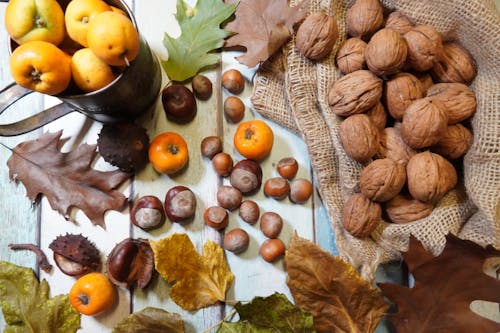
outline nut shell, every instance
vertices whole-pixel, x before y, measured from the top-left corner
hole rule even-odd
[[[393,11],[395,12],[391,12],[388,16],[385,24],[385,28],[388,28],[396,31],[403,35],[409,31],[413,28],[413,24],[406,15],[399,11]]]
[[[415,101],[408,107],[404,115],[401,127],[401,135],[406,144],[412,148],[417,149],[428,147],[439,142],[446,132],[448,120],[448,116],[444,107],[440,102],[427,97]]]
[[[370,119],[374,124],[380,131],[384,129],[386,127],[387,119],[387,115],[384,107],[382,103],[378,102],[375,106],[366,112],[366,115],[368,115]]]
[[[477,67],[473,58],[469,52],[459,44],[454,42],[452,42],[443,44],[443,51],[442,58],[436,63],[434,65],[431,71],[431,74],[435,82],[450,82],[463,83],[469,85],[475,77],[477,73]]]
[[[376,76],[371,72],[367,70],[359,70],[348,74],[333,83],[330,87],[328,93],[328,103],[332,111],[337,115],[346,117],[351,115],[365,112],[374,106],[380,99],[382,95],[382,80]]]
[[[439,83],[431,86],[427,91],[427,96],[442,103],[446,110],[448,115],[448,124],[455,124],[471,118],[475,114],[477,103],[475,94],[467,85],[460,83]]]
[[[379,149],[376,155],[377,158],[389,158],[400,164],[406,165],[412,156],[416,155],[416,151],[407,145],[402,139],[399,125],[394,127],[388,127],[380,132],[379,141]]]
[[[346,202],[342,210],[342,223],[345,229],[353,236],[361,238],[368,237],[377,227],[380,224],[382,211],[380,204],[379,204],[368,199],[362,194],[358,193],[351,196]]]
[[[421,219],[430,215],[434,207],[431,203],[426,203],[412,198],[408,195],[404,194],[399,194],[384,205],[384,208],[390,220],[395,223],[402,224],[412,222]]]
[[[57,265],[65,275],[76,276],[85,274],[89,272],[99,270],[101,263],[100,253],[93,243],[81,234],[68,234],[56,237],[48,246],[54,253],[54,259]]]
[[[439,154],[448,159],[452,160],[457,159],[464,155],[468,151],[472,144],[473,138],[471,131],[461,124],[449,125],[445,134],[441,140],[437,144],[430,147],[431,151]]]
[[[408,189],[412,197],[423,202],[438,202],[447,192],[455,187],[457,182],[457,173],[453,165],[443,157],[437,154],[427,151],[415,155],[411,158],[406,167],[407,173],[407,183]]]
[[[332,51],[334,45],[338,37],[338,29],[337,24],[334,18],[322,12],[316,12],[308,15],[298,29],[296,35],[296,46],[301,54],[311,60],[321,60],[327,57]]]
[[[383,8],[379,0],[356,0],[354,4],[346,11],[346,23],[348,35],[353,37],[357,37],[361,39],[367,39],[380,28],[384,25]]]
[[[408,47],[408,53],[407,62],[415,71],[426,71],[432,68],[437,61],[441,59],[443,52],[443,47],[441,35],[435,28],[429,25],[419,25],[410,30],[403,36]]]
[[[378,130],[374,124],[366,114],[358,114],[346,118],[341,124],[339,128],[339,134],[341,143],[347,155],[353,159],[361,163],[367,162],[372,157],[373,157],[378,150],[379,146]]]
[[[344,42],[339,49],[336,55],[336,59],[337,65],[339,69],[343,74],[347,74],[352,72],[366,68],[365,53],[367,43],[357,37],[353,37],[344,41]]]
[[[362,170],[360,178],[360,189],[362,194],[369,199],[378,202],[384,202],[389,200],[396,196],[402,189],[406,181],[406,171],[404,166],[388,158],[375,160]]]
[[[425,94],[420,80],[410,73],[398,73],[385,82],[385,88],[383,94],[383,99],[386,106],[387,110],[392,117],[397,120],[401,120],[406,110],[411,103],[416,100],[424,97]]]
[[[376,32],[369,41],[366,48],[365,55],[367,67],[374,73],[379,76],[387,76],[395,73],[401,70],[405,64],[408,52],[406,43],[401,34],[394,30],[385,28]]]

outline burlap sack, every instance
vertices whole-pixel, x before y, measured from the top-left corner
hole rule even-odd
[[[431,24],[443,34],[444,40],[456,40],[471,52],[478,65],[478,74],[471,87],[475,91],[478,105],[472,124],[474,135],[474,143],[464,159],[462,182],[442,199],[429,217],[404,225],[383,222],[369,239],[358,239],[353,237],[344,230],[340,222],[340,211],[348,196],[357,191],[361,165],[347,157],[339,141],[338,132],[340,119],[331,112],[326,102],[327,87],[341,76],[334,63],[334,54],[345,38],[345,13],[354,1],[312,0],[310,4],[311,11],[323,11],[337,18],[340,36],[331,58],[319,63],[309,61],[300,55],[295,47],[293,38],[278,54],[263,65],[255,77],[252,103],[257,112],[301,135],[307,145],[319,192],[328,212],[335,234],[335,240],[340,254],[357,268],[367,280],[372,280],[379,264],[398,259],[401,251],[406,251],[410,233],[423,242],[425,247],[436,255],[442,251],[445,243],[445,235],[450,232],[483,245],[491,244],[500,249],[500,39],[500,18],[493,1],[483,0],[464,1],[460,0],[441,1],[425,0],[382,0],[383,5],[390,11],[397,9],[403,12],[416,24]],[[291,5],[295,5],[298,1],[292,0]]]

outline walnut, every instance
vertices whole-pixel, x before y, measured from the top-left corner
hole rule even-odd
[[[366,114],[356,114],[345,119],[341,124],[339,128],[339,134],[341,143],[347,155],[353,159],[361,163],[367,162],[370,158],[374,156],[378,149],[379,144],[378,139],[378,130],[370,119]]]
[[[424,148],[436,144],[444,135],[446,131],[448,120],[448,116],[444,107],[440,102],[427,97],[414,101],[407,109],[402,120],[401,131],[402,137],[406,144],[412,148],[417,149]]]
[[[406,194],[401,193],[396,196],[385,204],[384,208],[390,220],[395,223],[402,224],[411,222],[419,220],[430,215],[434,207],[432,203],[427,203],[414,199],[410,196]]]
[[[379,76],[387,76],[395,73],[401,70],[405,64],[408,52],[406,43],[402,36],[397,32],[391,29],[384,28],[376,32],[369,41],[366,48],[365,55],[367,66],[372,72]]]
[[[477,104],[475,94],[467,85],[460,83],[439,83],[431,86],[427,92],[427,96],[432,98],[433,100],[437,100],[443,104],[448,114],[448,124],[453,124],[461,122],[473,116],[476,110]]]
[[[412,29],[403,36],[408,47],[408,58],[407,60],[410,66],[417,71],[426,71],[432,68],[437,61],[441,59],[443,52],[443,47],[441,35],[435,28],[429,25],[419,25]]]
[[[376,155],[377,158],[389,158],[401,164],[406,165],[412,156],[416,155],[416,151],[409,147],[402,139],[399,125],[394,127],[388,127],[381,131],[379,138],[379,150]]]
[[[339,49],[337,53],[336,58],[337,65],[339,69],[343,74],[347,74],[355,71],[360,70],[366,67],[365,56],[366,42],[358,38],[354,37],[346,40],[344,42]]]
[[[382,103],[379,101],[376,105],[366,112],[366,113],[374,124],[380,131],[384,129],[386,125],[387,119],[387,115],[385,111],[385,109]]]
[[[389,113],[395,120],[401,120],[408,106],[414,101],[421,98],[425,95],[421,82],[413,75],[409,73],[398,73],[385,82],[385,88],[383,94],[383,99]]]
[[[408,189],[412,197],[423,202],[438,202],[447,192],[455,187],[457,182],[457,173],[453,165],[443,157],[437,154],[427,151],[417,154],[411,158],[406,167],[407,175],[407,183]]]
[[[431,73],[435,82],[452,82],[463,83],[469,85],[475,77],[477,73],[476,63],[468,51],[457,43],[453,42],[443,44],[443,54],[441,60],[434,64]]]
[[[417,77],[421,83],[422,89],[425,95],[425,93],[434,83],[431,76],[428,72],[414,72],[416,73],[411,73],[416,77]]]
[[[338,29],[337,24],[334,18],[325,14],[322,12],[315,12],[307,16],[297,31],[296,38],[296,46],[301,54],[311,60],[321,60],[327,57],[331,52],[338,37]]]
[[[385,24],[385,28],[386,28],[392,29],[398,32],[402,35],[403,35],[409,31],[413,28],[413,24],[408,18],[408,17],[401,12],[399,11],[393,11],[395,12],[391,12],[388,16]]]
[[[351,196],[346,202],[342,210],[342,216],[341,218],[344,228],[352,235],[359,238],[368,237],[376,228],[380,224],[381,218],[381,205],[368,199],[362,194],[358,193]]]
[[[462,156],[468,151],[472,144],[473,138],[471,131],[462,125],[461,124],[449,125],[445,134],[438,143],[430,147],[431,151],[439,154],[451,160],[457,159]]]
[[[384,22],[383,13],[383,8],[379,1],[380,0],[356,0],[352,7],[347,10],[346,17],[346,22],[348,35],[352,37],[357,37],[361,39],[367,39],[380,28],[382,27]]]
[[[372,162],[362,170],[360,178],[360,189],[362,194],[369,199],[378,202],[384,202],[390,200],[400,192],[405,184],[406,180],[406,171],[404,166],[388,158],[383,159],[377,159]]]
[[[359,70],[348,74],[336,81],[330,86],[327,97],[329,106],[334,113],[340,116],[348,116],[359,113],[363,113],[371,108],[380,100],[382,93],[382,80],[377,77],[368,70]]]

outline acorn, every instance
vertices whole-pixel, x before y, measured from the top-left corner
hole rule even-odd
[[[56,264],[63,273],[70,276],[79,276],[94,271],[99,271],[101,264],[101,259],[99,250],[95,246],[94,244],[81,234],[68,234],[56,237],[50,244],[49,247],[53,252],[53,257]]]
[[[123,122],[119,123],[104,124],[98,136],[97,144],[99,153],[103,157],[105,161],[125,172],[133,172],[142,169],[148,161],[149,137],[145,128],[134,123],[128,122]]]

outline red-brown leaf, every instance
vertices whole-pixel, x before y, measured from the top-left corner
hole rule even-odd
[[[444,250],[439,256],[434,257],[425,250],[420,242],[411,236],[409,251],[403,254],[404,259],[415,278],[415,284],[413,288],[389,283],[378,284],[384,295],[398,305],[398,313],[387,315],[396,328],[398,333],[469,333],[473,332],[496,333],[500,331],[500,324],[475,314],[470,308],[470,303],[475,300],[481,300],[500,303],[500,281],[485,274],[482,269],[486,259],[500,256],[500,252],[491,246],[484,248],[470,241],[460,239],[450,234],[447,238],[447,242]]]
[[[293,7],[288,7],[288,0],[241,0],[235,12],[235,19],[226,25],[224,29],[237,33],[227,39],[225,46],[229,47],[238,46],[243,46],[247,49],[244,55],[237,57],[239,62],[249,67],[253,67],[266,60],[273,54],[292,36],[294,25],[305,17],[308,0],[303,1],[300,5]]]
[[[68,218],[71,207],[80,208],[94,224],[104,227],[104,213],[108,210],[122,210],[125,206],[127,198],[120,192],[116,188],[132,175],[119,171],[111,171],[105,172],[92,169],[91,165],[97,153],[95,145],[83,144],[73,151],[66,153],[61,153],[58,148],[62,131],[54,133],[46,133],[36,140],[23,142],[19,144],[13,149],[13,153],[7,162],[10,180],[21,181],[26,188],[28,198],[34,201],[39,194],[45,194],[52,208]]]

